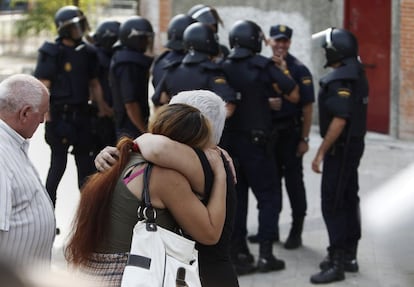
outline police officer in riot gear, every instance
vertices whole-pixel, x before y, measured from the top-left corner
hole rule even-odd
[[[218,38],[218,34],[219,24],[223,26],[223,22],[219,15],[217,11],[214,7],[202,4],[197,4],[190,8],[187,14],[197,21],[205,24],[210,26],[213,30]],[[221,44],[219,46],[219,54],[215,61],[219,61],[218,62],[223,60],[229,55],[229,49],[225,45]]]
[[[238,181],[236,186],[237,196],[237,210],[233,237],[232,260],[237,272],[241,275],[255,271],[254,259],[249,250],[246,241],[247,229],[248,189],[251,188],[258,202],[259,218],[258,240],[260,245],[257,266],[258,272],[266,272],[285,268],[284,261],[277,259],[273,254],[273,240],[276,235],[279,214],[281,207],[281,190],[276,179],[277,170],[269,148],[269,139],[271,128],[271,107],[269,99],[274,96],[276,91],[278,97],[284,96],[291,101],[298,101],[299,97],[296,83],[288,77],[269,59],[259,55],[264,38],[262,30],[255,22],[244,20],[235,22],[229,33],[230,45],[232,49],[228,57],[223,63],[223,69],[230,84],[239,94],[234,115],[227,120],[222,144],[229,152],[236,162]]]
[[[154,35],[151,23],[145,18],[138,16],[132,16],[121,24],[119,34],[120,46],[116,50],[112,58],[110,66],[110,80],[112,91],[113,101],[113,105],[115,116],[116,131],[118,139],[124,135],[134,138],[145,132],[147,128],[148,119],[150,112],[148,101],[148,92],[149,72],[153,59],[152,54],[153,39]]]
[[[178,14],[171,19],[168,26],[167,33],[167,41],[165,45],[168,49],[159,56],[154,62],[152,70],[152,83],[155,88],[158,84],[162,78],[164,74],[166,65],[172,65],[177,64],[181,62],[185,55],[185,50],[183,38],[183,34],[185,29],[191,24],[195,22],[193,18],[187,15],[183,14]],[[159,105],[159,102],[155,103],[153,104]]]
[[[45,125],[45,134],[46,142],[51,146],[51,162],[46,182],[46,189],[55,205],[57,188],[66,168],[68,150],[72,146],[72,154],[74,155],[78,172],[78,184],[80,188],[86,177],[95,171],[93,160],[94,156],[93,143],[91,129],[91,117],[88,103],[90,96],[96,101],[100,116],[108,115],[112,112],[103,99],[101,86],[97,77],[97,57],[93,48],[82,40],[84,34],[88,27],[87,19],[81,10],[75,6],[64,6],[55,13],[55,23],[59,35],[55,42],[45,42],[40,48],[34,75],[44,83],[50,90],[50,110]]]
[[[92,36],[93,42],[97,52],[99,68],[98,72],[98,76],[103,92],[104,99],[109,106],[112,107],[112,93],[109,84],[109,68],[112,55],[114,50],[113,46],[118,39],[120,23],[118,21],[106,20],[99,24],[95,32]],[[96,149],[98,151],[102,150],[105,146],[111,145],[115,145],[116,142],[115,125],[113,117],[95,117],[92,125],[94,134]]]
[[[218,64],[214,62],[214,57],[219,53],[219,46],[213,30],[208,25],[196,22],[192,24],[185,29],[183,37],[186,50],[186,54],[181,63],[172,63],[166,66],[167,70],[164,78],[156,88],[152,99],[154,104],[159,103],[164,104],[168,103],[169,99],[181,91],[195,90],[199,89],[210,90],[214,92],[222,98],[227,104],[228,116],[232,114],[234,107],[233,103],[236,99],[236,92],[229,86],[221,68]]]
[[[320,166],[323,161],[321,191],[322,205],[322,212],[329,236],[328,256],[319,264],[321,271],[310,278],[313,284],[328,283],[345,279],[344,271],[351,272],[357,272],[359,268],[357,261],[357,249],[361,234],[358,188],[358,168],[364,149],[364,137],[366,133],[366,123],[368,96],[368,82],[363,67],[358,58],[358,45],[356,37],[350,32],[344,29],[330,28],[312,36],[325,50],[326,62],[325,67],[330,67],[334,69],[320,80],[320,89],[318,97],[320,133],[323,140],[312,163],[312,168],[315,172],[320,173]]]

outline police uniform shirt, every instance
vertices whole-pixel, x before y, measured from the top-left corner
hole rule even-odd
[[[353,137],[363,137],[366,132],[366,121],[368,98],[368,81],[362,66],[359,62],[335,69],[334,71],[322,78],[320,82],[321,88],[318,96],[319,110],[319,116],[320,132],[323,137],[326,133],[330,123],[333,117],[337,117],[347,119],[347,123],[351,123],[351,128],[350,135]]]
[[[283,103],[280,111],[276,111],[272,110],[272,118],[275,119],[287,118],[296,117],[300,117],[302,113],[302,107],[307,104],[315,102],[314,90],[312,76],[310,72],[306,66],[294,56],[288,53],[286,59],[285,59],[289,72],[291,76],[299,86],[300,102],[296,104],[290,102],[284,98],[282,98]]]
[[[110,81],[112,88],[113,104],[117,128],[134,126],[127,116],[125,106],[126,103],[138,102],[141,109],[142,117],[146,120],[149,116],[148,92],[149,70],[153,59],[141,53],[124,48],[126,49],[117,50],[112,57],[110,69]]]
[[[254,129],[259,129],[263,130],[270,129],[271,121],[271,110],[267,99],[277,93],[279,97],[285,94],[289,94],[294,88],[296,84],[293,80],[286,76],[279,68],[275,67],[271,60],[261,55],[254,55],[249,57],[239,58],[228,58],[223,64],[223,68],[231,86],[242,95],[237,103],[237,107],[232,117],[228,119],[228,126],[229,130],[241,130],[248,131]]]
[[[63,44],[59,41],[55,43],[46,42],[39,50],[39,55],[36,68],[34,74],[37,78],[51,81],[50,92],[51,96],[50,100],[51,104],[87,104],[89,97],[89,81],[94,78],[98,78],[98,62],[95,49],[90,45],[83,42],[79,45],[75,47],[70,47]]]
[[[185,53],[172,50],[167,50],[158,57],[157,58],[154,62],[152,70],[152,83],[154,88],[156,87],[161,80],[166,70],[167,65],[175,64],[177,63],[181,63],[181,62],[185,55]]]
[[[157,90],[153,97],[154,98],[162,92],[165,92],[171,97],[182,91],[196,90],[201,89],[209,90],[217,94],[226,102],[236,102],[236,94],[233,88],[228,84],[225,76],[221,69],[221,67],[215,63],[208,61],[199,63],[187,63],[189,64],[182,63],[178,66],[169,68],[164,80],[159,85],[156,90]]]

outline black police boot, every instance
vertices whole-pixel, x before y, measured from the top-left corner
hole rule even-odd
[[[300,217],[298,218],[293,218],[293,220],[289,235],[284,245],[285,250],[286,249],[295,249],[301,246],[302,244],[302,236],[301,238],[303,227],[304,217]]]
[[[357,260],[357,244],[355,244],[355,245],[345,250],[345,254],[344,269],[347,273],[348,272],[354,273],[359,271],[359,266]]]
[[[343,250],[335,250],[332,254],[332,262],[331,260],[332,265],[327,269],[323,270],[318,273],[313,275],[310,279],[311,283],[316,284],[324,284],[339,281],[341,281],[345,279],[344,267],[344,254]]]
[[[258,271],[263,273],[265,272],[281,270],[285,268],[285,262],[282,260],[277,259],[273,254],[273,242],[269,240],[267,241],[261,242],[259,248],[259,257],[258,261],[257,266]]]
[[[355,273],[359,271],[359,266],[358,262],[356,258],[356,252],[350,252],[346,251],[344,257],[344,271],[346,272]],[[331,268],[333,264],[332,260],[332,256],[331,252],[328,252],[328,254],[319,265],[319,266],[322,271]]]
[[[328,253],[326,257],[320,262],[319,266],[320,270],[322,270],[323,271],[328,269],[331,268],[333,263],[332,262],[332,252],[328,251]]]
[[[254,265],[254,258],[252,254],[250,253],[249,249],[245,240],[237,240],[232,244],[231,251],[231,260],[237,274],[240,275],[248,274],[253,272],[257,269]]]

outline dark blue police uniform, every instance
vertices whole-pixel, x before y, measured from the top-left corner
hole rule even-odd
[[[329,236],[329,250],[343,250],[355,258],[357,245],[361,235],[361,227],[359,214],[358,177],[357,171],[364,149],[364,138],[366,131],[366,120],[368,96],[368,82],[361,64],[355,59],[353,64],[349,64],[336,69],[321,79],[318,99],[319,103],[319,109],[320,133],[323,138],[333,117],[338,117],[346,119],[346,127],[338,139],[326,154],[324,158],[322,182],[322,210]]]
[[[170,98],[182,91],[197,90],[202,89],[211,91],[217,94],[226,102],[234,102],[236,99],[236,94],[232,87],[229,86],[220,65],[210,61],[207,57],[201,61],[184,61],[181,63],[172,63],[166,66],[167,70],[165,77],[158,85],[152,98],[154,104],[158,103],[162,92],[165,92]]]
[[[134,138],[138,137],[143,131],[139,131],[137,127],[131,121],[126,111],[125,104],[131,102],[138,102],[142,118],[147,122],[150,112],[148,101],[148,93],[149,71],[153,58],[147,56],[140,52],[123,47],[122,49],[116,50],[112,58],[110,68],[110,81],[112,89],[113,101],[113,106],[115,117],[116,129],[117,137],[119,138],[124,135]]]
[[[34,75],[40,79],[45,79],[51,81],[50,92],[50,121],[45,123],[45,134],[46,142],[51,146],[51,163],[46,182],[46,187],[54,204],[56,199],[56,190],[66,168],[68,148],[72,145],[78,172],[78,182],[79,188],[88,175],[95,171],[93,160],[93,144],[91,131],[90,110],[88,103],[89,97],[89,81],[97,77],[97,58],[94,49],[89,45],[82,42],[74,48],[62,44],[61,40],[57,40],[55,43],[45,42],[39,50],[39,55]]]
[[[166,71],[166,67],[168,66],[175,65],[181,63],[181,62],[185,55],[185,52],[182,50],[177,51],[173,50],[167,50],[155,59],[152,69],[152,84],[155,89],[162,79],[163,76]]]
[[[284,177],[287,191],[289,197],[293,218],[305,218],[307,206],[305,188],[303,180],[303,172],[302,157],[297,157],[297,148],[302,136],[302,106],[313,103],[315,98],[312,77],[311,73],[305,65],[292,55],[288,53],[285,59],[291,77],[295,80],[299,87],[300,100],[298,104],[294,104],[282,97],[282,107],[280,111],[272,110],[272,137],[273,149],[280,177]],[[281,186],[281,179],[279,183]]]
[[[223,69],[230,84],[236,91],[239,96],[234,114],[227,120],[223,140],[223,144],[228,150],[236,163],[238,181],[236,187],[238,198],[238,207],[233,235],[235,239],[245,240],[247,233],[246,225],[248,205],[248,190],[249,186],[258,200],[259,220],[258,241],[271,241],[276,235],[276,228],[281,207],[281,196],[280,187],[277,183],[277,169],[269,151],[269,140],[271,128],[271,112],[268,100],[275,92],[275,88],[285,94],[289,94],[295,86],[295,82],[284,75],[279,69],[275,67],[272,61],[260,55],[239,56],[230,54],[223,64]]]
[[[97,152],[101,151],[104,147],[108,146],[112,146],[116,144],[115,123],[113,117],[97,117],[97,109],[95,109],[95,116],[93,117],[92,126],[94,135],[96,150]],[[109,52],[103,48],[98,46],[96,50],[98,58],[98,78],[101,85],[104,99],[108,106],[111,107],[113,106],[112,92],[109,83],[109,71],[112,52]]]
[[[178,51],[172,50],[168,50],[162,54],[155,60],[152,71],[152,83],[155,90],[163,80],[166,73],[169,68],[175,66],[179,65],[185,56],[185,52],[182,50]],[[152,101],[155,106],[161,106],[160,100],[161,96],[160,92],[156,92],[152,97]]]

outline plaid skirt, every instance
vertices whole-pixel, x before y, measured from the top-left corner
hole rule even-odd
[[[82,266],[80,271],[90,279],[96,282],[101,286],[110,287],[121,286],[121,282],[123,273],[127,262],[128,257],[128,253],[102,254],[104,253],[94,253],[86,263]]]

